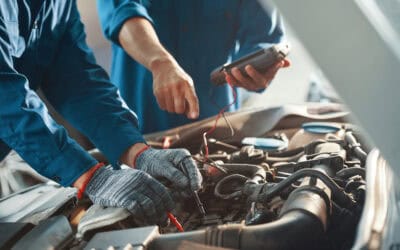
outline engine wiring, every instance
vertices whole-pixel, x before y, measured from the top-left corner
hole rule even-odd
[[[233,96],[233,101],[225,106],[221,109],[216,117],[214,124],[209,130],[204,133],[203,134],[203,142],[204,154],[203,154],[206,161],[209,161],[209,151],[207,137],[208,136],[210,135],[216,130],[218,122],[222,116],[229,127],[231,132],[231,135],[227,138],[221,140],[225,140],[231,137],[233,137],[235,132],[231,124],[225,115],[226,110],[228,110],[231,106],[235,104],[237,100],[237,93],[233,85],[229,80],[229,78],[226,78],[227,82],[231,89]]]
[[[201,144],[197,151],[189,156],[196,162],[204,179],[202,188],[196,193],[191,195],[190,204],[185,204],[177,215],[183,223],[181,230],[189,231],[205,225],[222,224],[227,221],[233,221],[238,222],[244,218],[246,225],[260,225],[278,220],[281,214],[285,215],[284,207],[291,203],[296,204],[293,199],[308,203],[306,208],[314,206],[313,200],[309,201],[309,196],[323,201],[327,208],[324,212],[331,211],[333,202],[337,207],[334,214],[328,216],[341,218],[336,214],[339,209],[355,215],[359,213],[365,194],[365,157],[368,151],[364,151],[353,132],[345,127],[341,127],[341,133],[333,134],[326,133],[326,138],[313,140],[307,138],[305,143],[292,147],[288,147],[284,150],[265,151],[261,154],[253,153],[255,146],[240,146],[227,144],[234,138],[235,130],[225,112],[236,103],[238,96],[234,85],[226,79],[233,96],[233,100],[223,107],[218,106],[216,99],[210,96],[211,102],[218,107],[218,113],[196,137],[201,140]],[[253,172],[249,172],[249,164],[260,167],[264,175],[261,181]],[[166,137],[162,144],[164,148],[170,148],[172,137]],[[289,144],[289,140],[283,132],[279,138]],[[174,224],[176,228],[171,230],[181,231],[178,225]],[[222,117],[226,124],[218,124]],[[233,164],[241,169],[232,169]],[[224,211],[234,211],[226,215]],[[325,174],[325,168],[319,166],[328,166]],[[275,132],[274,139],[279,135]],[[297,134],[301,135],[300,128]],[[192,211],[189,215],[186,211]]]

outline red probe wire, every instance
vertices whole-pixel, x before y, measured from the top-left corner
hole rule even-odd
[[[209,135],[215,131],[218,122],[222,115],[228,108],[236,103],[237,98],[237,94],[232,83],[231,82],[229,77],[226,77],[227,82],[228,84],[231,88],[233,96],[233,101],[224,107],[220,110],[217,116],[214,124],[213,127],[203,134],[203,137],[205,149],[205,158],[208,159],[209,152],[208,148],[207,139],[207,135]],[[182,226],[175,216],[171,213],[167,212],[168,217],[173,224],[174,224],[178,231],[183,232],[184,232],[184,230]],[[169,139],[171,138],[167,138],[163,139],[165,140],[163,144],[163,148],[167,148],[168,147],[164,147],[169,144],[170,140]]]
[[[172,213],[168,212],[167,211],[167,215],[171,222],[174,224],[178,231],[183,232],[184,230],[182,226],[175,216]],[[151,147],[147,145],[141,149],[137,154],[135,157],[134,161],[133,166],[135,166],[136,160],[141,153],[142,153],[149,148]],[[169,137],[166,137],[167,140],[167,138],[169,139]],[[167,141],[169,142],[169,140]],[[166,148],[168,148],[167,146]]]
[[[174,224],[178,231],[183,232],[184,232],[184,230],[182,226],[175,216],[170,212],[167,212],[168,217],[173,224]]]
[[[228,84],[231,88],[233,96],[233,100],[232,102],[228,104],[220,110],[215,120],[213,127],[203,134],[203,141],[205,149],[205,158],[207,161],[209,153],[207,139],[207,135],[209,135],[214,132],[217,126],[217,124],[222,115],[228,108],[236,103],[237,98],[237,94],[232,83],[231,83],[230,79],[227,75],[226,80]]]

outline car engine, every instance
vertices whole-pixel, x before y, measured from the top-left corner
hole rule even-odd
[[[33,231],[50,220],[57,220],[58,228],[69,227],[67,237],[51,245],[57,248],[88,249],[290,249],[351,249],[364,204],[366,187],[365,166],[370,149],[364,141],[358,128],[347,121],[347,113],[335,106],[320,106],[314,107],[290,107],[226,114],[212,133],[208,133],[214,122],[212,118],[193,125],[147,136],[148,143],[154,147],[165,148],[185,147],[190,151],[203,177],[203,187],[199,192],[177,200],[174,214],[185,231],[180,233],[173,223],[163,228],[147,225],[138,218],[134,218],[124,209],[92,206],[88,199],[78,202],[64,202],[46,216],[35,221],[31,219],[48,210],[42,209],[21,219],[13,219],[21,222],[33,224],[27,232],[21,235],[16,244],[21,247]],[[7,217],[0,214],[0,222],[10,221],[11,215]],[[7,197],[0,200],[0,209],[7,201]],[[49,229],[42,229],[50,234]],[[68,200],[73,199],[69,193]]]

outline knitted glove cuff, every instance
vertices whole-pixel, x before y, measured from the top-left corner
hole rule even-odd
[[[140,150],[139,151],[136,155],[133,160],[133,165],[132,165],[134,169],[136,167],[136,163],[138,158],[142,153],[150,148],[150,146],[148,145],[146,145]]]
[[[92,178],[95,172],[100,168],[104,166],[104,165],[105,164],[100,162],[86,172],[88,175],[86,179],[84,181],[80,189],[78,189],[77,193],[77,197],[78,199],[82,199],[85,191],[88,184]]]

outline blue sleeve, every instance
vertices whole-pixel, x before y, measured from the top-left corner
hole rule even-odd
[[[44,104],[34,91],[30,89],[28,79],[14,69],[14,62],[11,54],[12,48],[9,35],[6,30],[6,26],[2,18],[0,18],[0,141],[3,141],[8,147],[12,148],[19,153],[21,157],[33,167],[37,172],[66,186],[71,185],[74,181],[91,167],[95,165],[96,161],[74,141],[69,138],[65,129],[55,123],[48,113]]]
[[[97,3],[98,12],[102,29],[107,39],[111,40],[114,43],[120,45],[118,37],[120,30],[125,21],[131,18],[136,17],[142,17],[148,19],[152,24],[153,22],[146,9],[144,5],[142,0],[98,0]]]
[[[284,28],[282,23],[282,19],[276,9],[271,6],[263,6],[256,0],[244,0],[242,3],[238,26],[237,39],[240,48],[233,54],[233,60],[237,59],[247,54],[262,48],[268,47],[272,44],[278,43],[282,41],[284,34]]]
[[[132,145],[139,142],[145,142],[141,134],[138,129],[138,123],[136,115],[130,110],[122,99],[117,89],[110,81],[107,74],[101,67],[96,64],[92,51],[88,47],[85,40],[84,28],[75,5],[71,12],[70,24],[59,45],[60,50],[56,56],[46,84],[42,86],[42,90],[50,102],[59,113],[76,128],[88,137],[106,156],[111,163],[115,164],[123,153]]]
[[[284,28],[282,18],[279,14],[276,8],[275,8],[270,5],[260,5],[259,1],[255,0],[244,0],[240,9],[242,10],[240,15],[237,36],[237,41],[239,45],[238,49],[234,53],[231,60],[235,60],[259,49],[269,47],[273,44],[281,42],[284,36]],[[261,89],[254,92],[262,93],[265,89]]]

